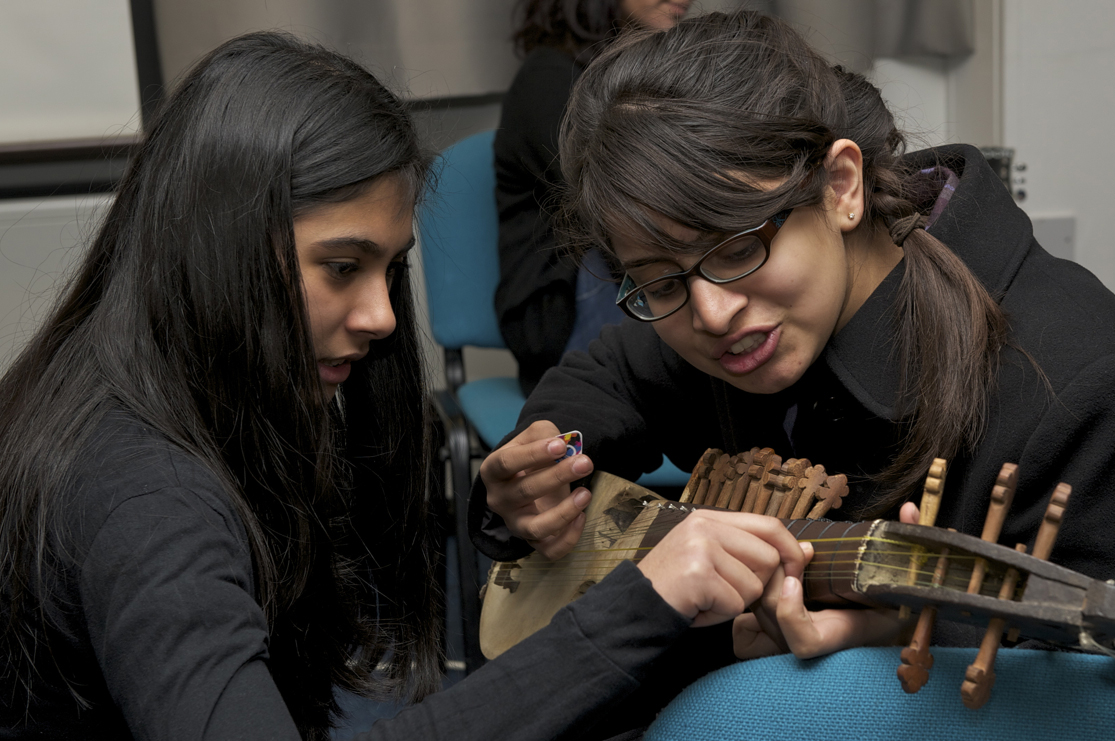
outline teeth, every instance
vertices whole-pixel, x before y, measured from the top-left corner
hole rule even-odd
[[[733,354],[740,354],[753,350],[763,343],[766,337],[765,333],[755,333],[746,336],[730,347],[729,351]]]
[[[346,361],[342,360],[340,360],[335,362],[331,361],[328,361],[323,364],[325,364],[330,367],[336,367],[344,363]]]

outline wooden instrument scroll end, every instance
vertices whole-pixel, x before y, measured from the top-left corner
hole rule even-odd
[[[942,458],[935,458],[931,466],[923,488],[923,492],[919,507],[919,525],[934,526],[939,509],[947,472],[947,461]]]
[[[848,493],[847,477],[843,474],[838,474],[827,477],[817,494],[818,499],[816,504],[808,515],[808,519],[819,519],[825,516],[830,509],[839,509],[843,499]]]
[[[805,479],[801,486],[801,490],[796,503],[789,519],[804,519],[810,511],[816,497],[827,476],[824,466],[816,463],[805,471]]]
[[[962,702],[967,708],[975,710],[980,708],[990,699],[991,691],[995,681],[995,674],[993,669],[985,670],[973,664],[967,668],[964,680],[961,689]]]
[[[927,683],[929,676],[929,671],[932,667],[934,661],[933,657],[926,648],[909,646],[903,649],[900,656],[901,663],[896,672],[903,690],[908,694],[915,694]]]
[[[935,525],[939,509],[947,471],[947,460],[942,458],[935,458],[931,465],[924,484],[922,496],[919,503],[919,517],[918,524],[931,527]],[[911,556],[909,568],[908,584],[913,585],[916,581],[916,576],[920,562],[925,559],[920,549],[915,549]],[[910,618],[911,612],[908,607],[902,606],[899,612],[899,618],[903,620]]]
[[[928,680],[928,672],[933,664],[933,656],[928,652],[938,608],[928,604],[920,613],[913,637],[908,647],[900,653],[901,664],[897,673],[904,691],[911,695],[918,692]],[[931,583],[933,587],[940,587],[945,583],[949,566],[948,549],[943,549],[940,553]]]
[[[994,664],[1002,637],[1007,625],[1005,620],[997,617],[990,620],[975,660],[967,669],[961,688],[961,694],[964,705],[970,709],[977,709],[983,706],[989,699],[995,680]],[[999,600],[1011,600],[1019,579],[1019,572],[1013,568],[1008,568],[998,595]],[[1015,550],[1023,554],[1026,550],[1025,544],[1017,544]]]
[[[1038,533],[1032,555],[1036,558],[1043,560],[1048,560],[1058,535],[1065,508],[1073,488],[1068,484],[1061,482],[1055,488]]]
[[[1018,466],[1012,463],[1005,463],[1002,467],[992,491],[990,502],[981,537],[982,540],[993,543],[997,542],[1014,496],[1018,477]],[[986,571],[986,561],[978,557],[975,562],[967,591],[970,594],[979,594]]]

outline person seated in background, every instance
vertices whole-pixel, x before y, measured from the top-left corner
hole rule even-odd
[[[627,33],[595,58],[576,83],[562,130],[562,168],[569,190],[564,230],[576,245],[601,249],[624,276],[617,301],[632,320],[604,329],[587,353],[572,353],[548,373],[527,400],[516,428],[483,463],[470,502],[470,527],[476,547],[499,561],[517,559],[534,550],[554,559],[571,550],[581,533],[591,492],[575,484],[596,468],[632,480],[669,459],[690,470],[708,447],[732,454],[766,446],[785,457],[805,458],[849,478],[850,491],[834,519],[896,518],[908,514],[935,457],[951,461],[936,525],[978,536],[1001,465],[1018,464],[1018,488],[1000,542],[1033,544],[1051,493],[1060,481],[1074,489],[1051,560],[1097,579],[1115,578],[1115,554],[1103,523],[1115,521],[1115,497],[1108,495],[1115,457],[1115,296],[1081,265],[1052,257],[1034,239],[1032,225],[977,148],[956,144],[910,153],[880,92],[862,76],[826,62],[787,23],[752,12],[689,18],[668,31]],[[737,622],[740,656],[752,645],[786,645],[801,657],[858,644],[856,632],[826,631],[838,617],[818,612],[817,630],[793,626],[794,641],[766,635],[748,614]],[[768,587],[772,631],[803,613],[801,584],[791,579]],[[547,466],[514,466],[570,429],[583,433],[583,452]],[[944,645],[978,645],[981,631],[958,631],[937,636]]]
[[[628,563],[527,641],[440,693],[443,614],[429,520],[432,436],[408,266],[416,210],[431,167],[403,103],[351,59],[281,34],[257,33],[229,41],[205,57],[167,98],[123,179],[103,224],[50,316],[0,381],[0,733],[3,739],[238,739],[325,741],[337,719],[335,687],[374,697],[419,700],[358,738],[467,740],[585,738],[632,721],[616,705],[646,684],[670,685],[656,664],[664,654],[683,651],[691,627],[727,622],[759,597],[776,570],[800,576],[809,553],[771,519],[726,512],[694,517],[669,534],[637,567]]]
[[[514,40],[517,52],[526,57],[503,101],[500,125],[495,135],[496,195],[499,212],[500,279],[494,300],[502,336],[518,362],[519,380],[525,394],[530,392],[547,369],[557,364],[567,350],[585,350],[604,324],[619,323],[624,316],[614,303],[615,287],[607,264],[595,250],[585,253],[580,265],[559,247],[550,223],[549,209],[554,205],[562,177],[558,157],[558,129],[572,86],[590,59],[615,38],[623,27],[671,28],[685,12],[691,0],[521,0],[516,9],[520,18]]]

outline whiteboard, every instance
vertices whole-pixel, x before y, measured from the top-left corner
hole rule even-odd
[[[139,89],[129,0],[0,0],[0,145],[41,141],[114,137],[133,134],[139,130]]]

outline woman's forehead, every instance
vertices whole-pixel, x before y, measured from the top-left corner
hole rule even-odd
[[[657,213],[647,213],[648,224],[613,224],[608,231],[608,241],[621,264],[637,260],[645,260],[660,256],[675,255],[680,252],[703,251],[720,241],[723,233],[685,225]]]
[[[668,258],[687,251],[683,246],[689,246],[694,251],[702,251],[719,241],[719,233],[706,231],[682,225],[662,216],[654,220],[661,231],[661,236],[650,233],[644,230],[624,229],[609,232],[609,241],[613,251],[621,264],[626,265],[644,261]]]

